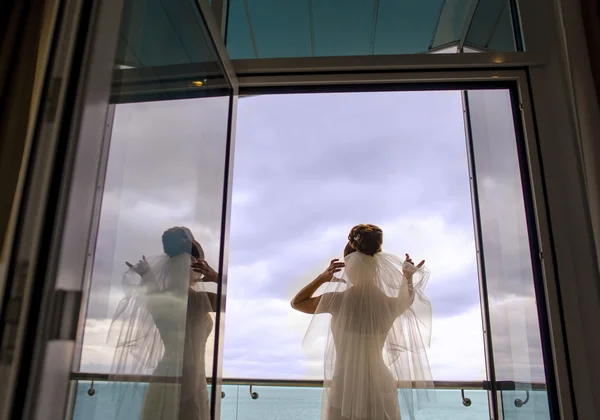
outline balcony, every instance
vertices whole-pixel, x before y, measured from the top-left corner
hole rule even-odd
[[[236,379],[227,379],[222,380],[221,407],[221,420],[289,419],[318,420],[320,416],[323,381]],[[73,405],[71,418],[75,420],[126,419],[136,418],[141,406],[145,389],[145,383],[162,379],[155,377],[144,377],[144,382],[131,393],[126,392],[132,381],[126,377],[114,378],[106,374],[80,373],[72,373],[72,397]],[[428,420],[438,419],[451,420],[477,420],[490,419],[488,401],[490,385],[489,381],[435,381],[437,402],[425,403],[417,414],[417,419]],[[540,383],[517,383],[505,381],[497,383],[499,401],[505,415],[511,412],[511,418],[528,419],[549,418],[545,385]],[[409,385],[400,383],[400,388]],[[119,406],[118,398],[123,398]],[[174,380],[165,378],[169,382]]]

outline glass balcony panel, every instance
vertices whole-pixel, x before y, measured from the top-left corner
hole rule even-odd
[[[321,412],[322,388],[318,386],[306,386],[301,382],[286,384],[250,386],[250,382],[242,385],[238,380],[233,385],[226,380],[222,388],[223,393],[221,403],[221,420],[257,420],[288,419],[319,420]],[[118,412],[116,402],[121,395],[128,392],[129,383],[123,382],[114,383],[103,381],[80,380],[72,382],[76,390],[75,397],[74,419],[98,420],[105,419],[126,420],[137,418],[143,399],[143,393],[138,393],[137,397],[127,409]],[[438,389],[437,394],[438,402],[423,406],[416,414],[416,420],[426,420],[442,418],[446,420],[489,420],[487,391],[480,389],[464,389],[464,401],[461,392],[461,382],[445,384],[454,389]],[[536,400],[542,397],[542,392],[537,392],[541,395],[533,393],[526,405],[531,403],[530,407],[537,406]],[[523,397],[522,393],[517,392],[516,396]]]

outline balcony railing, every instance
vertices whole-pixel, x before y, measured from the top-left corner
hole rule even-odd
[[[222,380],[221,420],[287,419],[318,420],[320,415],[323,381],[313,380],[283,380],[228,378]],[[132,382],[144,384],[151,382],[176,383],[180,380],[174,377],[140,376],[114,375],[91,373],[72,373],[71,377],[74,382],[74,400],[73,420],[117,420],[134,418],[141,408],[145,386],[141,384],[131,396],[125,395]],[[472,420],[490,420],[488,405],[488,392],[491,388],[489,381],[434,381],[437,401],[432,403],[424,403],[417,415],[417,419]],[[549,419],[548,407],[544,383],[520,383],[504,381],[497,383],[498,395],[505,414],[515,412],[515,418]],[[125,410],[117,410],[116,397],[127,400]],[[411,383],[400,383],[398,387],[412,387]]]

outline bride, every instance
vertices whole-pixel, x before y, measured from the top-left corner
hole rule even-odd
[[[209,420],[209,398],[205,368],[205,358],[206,344],[213,327],[211,312],[215,312],[217,296],[203,289],[202,282],[217,282],[218,274],[205,262],[203,249],[193,237],[190,230],[184,227],[173,227],[162,234],[163,254],[152,258],[144,258],[134,265],[126,262],[129,269],[123,278],[127,296],[119,303],[113,319],[113,324],[119,323],[120,329],[111,374],[115,381],[125,378],[139,382],[150,376],[149,384],[143,398],[140,420]]]
[[[413,420],[415,407],[433,386],[425,350],[430,341],[431,307],[423,293],[429,274],[422,260],[416,267],[407,253],[405,261],[395,255],[382,252],[383,231],[375,225],[361,224],[351,229],[344,252],[344,262],[334,259],[326,270],[299,292],[291,302],[293,309],[309,314],[331,314],[331,320],[324,361],[325,365],[323,406],[321,418],[329,420],[400,420],[399,387],[404,411]],[[313,296],[323,284],[327,284],[324,294]],[[315,330],[316,321],[314,317],[306,337]]]

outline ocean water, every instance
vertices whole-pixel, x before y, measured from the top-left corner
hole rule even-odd
[[[253,387],[253,391],[259,394],[258,399],[251,399],[249,386],[226,385],[222,387],[226,395],[221,401],[221,420],[319,420],[322,392],[321,388],[299,387]],[[121,383],[117,384],[99,383],[94,384],[95,395],[89,396],[90,382],[82,381],[77,385],[73,420],[138,420],[146,385]],[[465,397],[470,398],[472,402],[471,406],[465,407],[462,403],[460,390],[437,390],[436,395],[437,401],[424,404],[416,414],[417,420],[489,420],[487,396],[486,391],[465,391]],[[515,398],[525,399],[525,391],[511,391],[504,394],[504,420],[549,420],[548,406],[545,392],[539,391],[531,392],[529,401],[521,408],[514,407]]]

